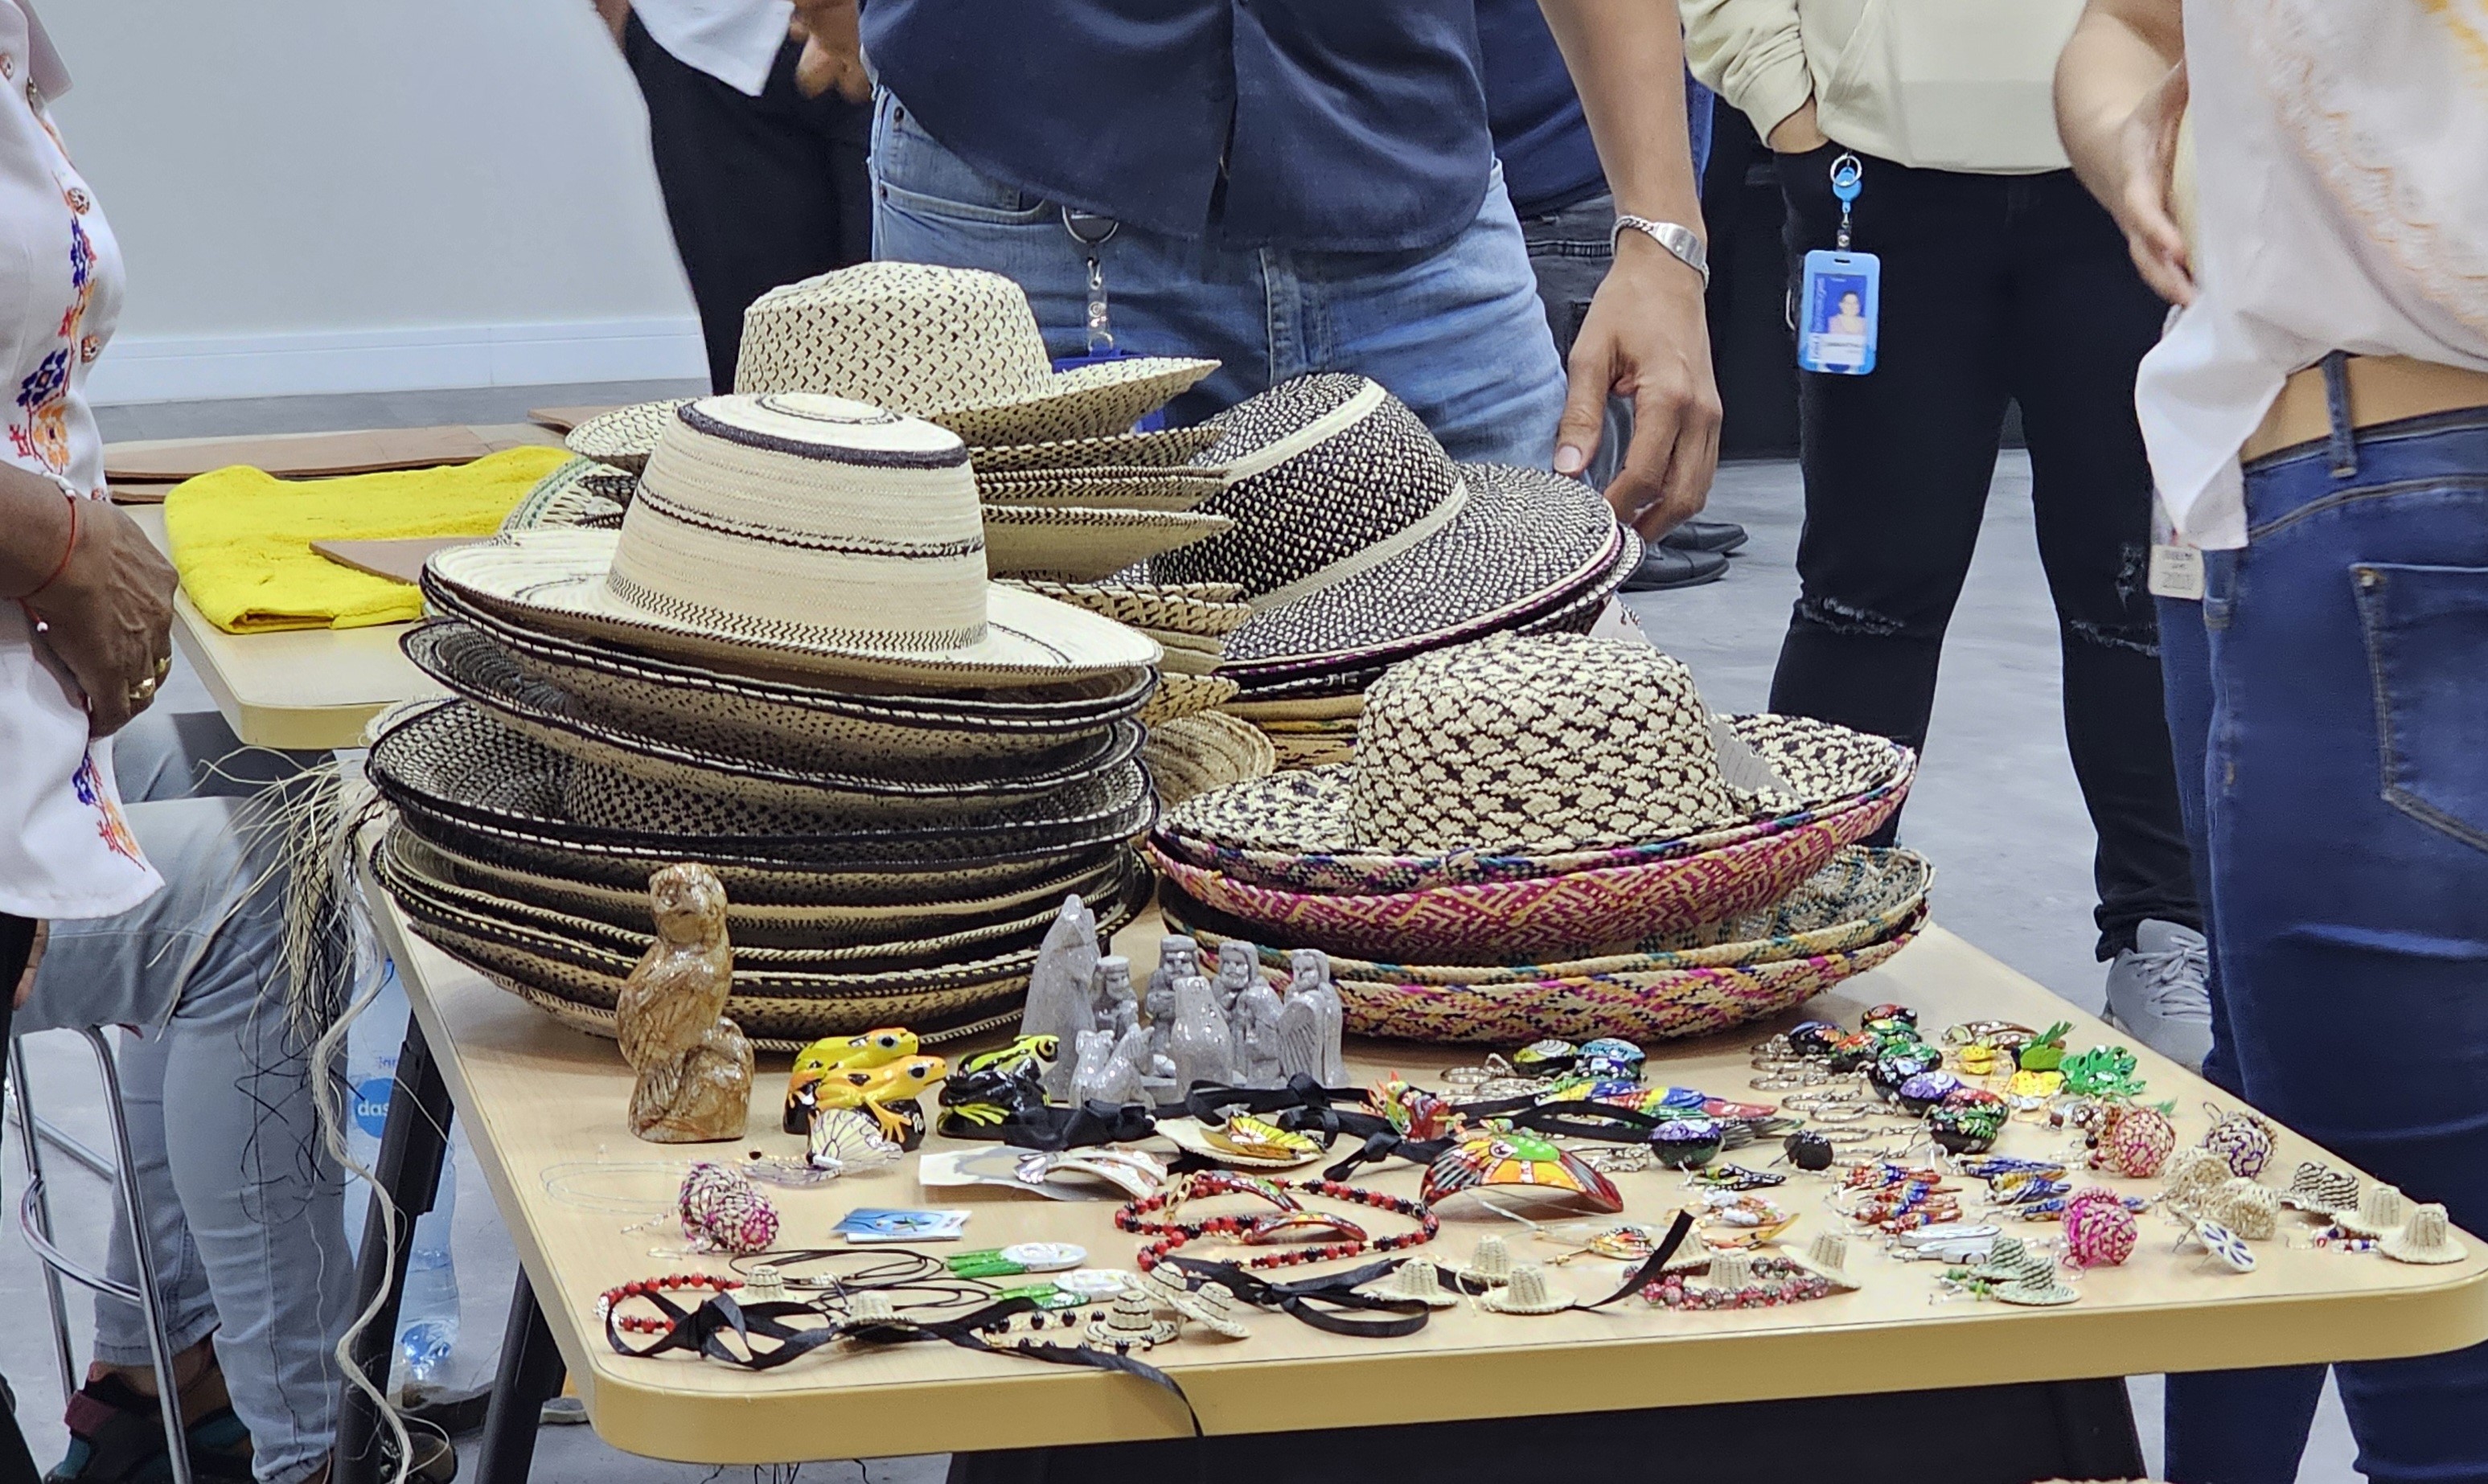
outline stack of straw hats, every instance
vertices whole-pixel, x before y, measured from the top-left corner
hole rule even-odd
[[[1014,1015],[1041,937],[1065,891],[1098,904],[1102,927],[1127,919],[1146,897],[1147,877],[1127,847],[1156,812],[1138,752],[1160,649],[1147,635],[1095,613],[988,579],[974,471],[959,437],[930,423],[834,396],[795,393],[708,398],[670,407],[612,529],[553,522],[436,554],[424,577],[435,620],[407,637],[410,657],[460,698],[397,712],[375,739],[368,773],[398,815],[376,851],[377,871],[422,934],[568,1022],[608,1030],[614,997],[649,938],[647,876],[676,860],[710,864],[727,886],[738,973],[732,1013],[755,1040],[783,1047],[891,1022],[962,1033]],[[542,503],[574,515],[598,498],[582,474]]]
[[[1580,482],[1531,469],[1455,462],[1408,408],[1376,383],[1355,375],[1320,374],[1285,382],[1209,420],[1219,436],[1198,460],[1224,472],[1226,486],[1199,508],[1230,520],[1230,529],[1152,558],[1149,572],[1159,581],[1236,583],[1254,615],[1230,637],[1217,673],[1238,688],[1224,709],[1263,731],[1283,768],[1343,762],[1367,690],[1393,662],[1499,632],[1585,632],[1640,558],[1640,540],[1618,525],[1602,497]]]
[[[1400,662],[1371,687],[1349,762],[1234,785],[1171,809],[1148,840],[1169,927],[1212,945],[1232,938],[1258,944],[1274,969],[1298,946],[1328,951],[1352,1031],[1433,1042],[1522,1043],[1542,1036],[1659,1038],[1701,1033],[1785,1009],[1895,953],[1924,919],[1930,869],[1912,853],[1855,847],[1895,814],[1914,771],[1911,753],[1886,741],[1799,717],[1710,715],[1681,663],[1644,644],[1565,635],[1504,634]]]
[[[1214,369],[1215,361],[1135,356],[1055,373],[1025,294],[1011,280],[989,272],[876,261],[782,287],[762,295],[747,312],[736,380],[742,393],[812,392],[842,396],[944,426],[966,441],[982,513],[989,574],[1147,631],[1165,650],[1163,683],[1145,710],[1156,779],[1169,798],[1268,771],[1275,759],[1233,718],[1206,714],[1236,686],[1215,675],[1226,639],[1252,614],[1232,582],[1147,582],[1141,563],[1230,530],[1229,517],[1204,508],[1226,486],[1225,470],[1204,453],[1222,434],[1211,427],[1131,432],[1132,425]],[[638,470],[676,403],[623,407],[579,426],[568,438],[573,451],[626,474]],[[605,478],[597,491],[614,502],[589,518],[617,518],[630,487]],[[542,490],[543,504],[568,510],[578,503]]]

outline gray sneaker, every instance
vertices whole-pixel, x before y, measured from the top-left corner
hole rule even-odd
[[[2211,1050],[2212,1034],[2207,980],[2209,962],[2207,941],[2200,933],[2181,925],[2151,918],[2138,925],[2136,947],[2117,954],[2106,979],[2107,1020],[2156,1050],[2192,1071],[2198,1071]]]

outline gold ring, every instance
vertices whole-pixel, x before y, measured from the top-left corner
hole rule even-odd
[[[158,687],[158,682],[154,678],[144,678],[129,687],[128,697],[133,701],[142,702],[152,699]]]
[[[172,661],[169,653],[157,659],[154,672],[155,680],[159,683],[169,675]]]

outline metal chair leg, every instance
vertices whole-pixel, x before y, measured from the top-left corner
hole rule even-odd
[[[26,1209],[43,1240],[48,1244],[54,1236],[39,1134],[40,1124],[31,1103],[22,1039],[13,1037],[9,1048],[11,1094],[14,1101],[22,1153],[28,1179]],[[77,1388],[75,1358],[64,1289],[59,1272],[47,1262],[41,1264],[52,1331],[64,1403]]]
[[[156,1289],[153,1243],[137,1175],[116,1060],[110,1043],[99,1028],[82,1027],[78,1029],[96,1056],[113,1138],[116,1171],[138,1276],[136,1284],[122,1284],[68,1256],[54,1243],[33,1130],[36,1120],[26,1090],[21,1039],[13,1048],[30,1186],[20,1208],[20,1227],[45,1270],[51,1297],[66,1394],[75,1389],[69,1350],[65,1306],[58,1293],[58,1279],[64,1276],[91,1289],[139,1305],[147,1327],[152,1368],[156,1375],[173,1484],[193,1484],[180,1402],[178,1379],[161,1297]]]

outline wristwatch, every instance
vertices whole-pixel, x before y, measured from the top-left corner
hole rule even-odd
[[[1611,253],[1626,230],[1639,231],[1700,275],[1707,290],[1710,277],[1704,241],[1690,229],[1678,223],[1657,221],[1626,213],[1618,213],[1611,234]]]

